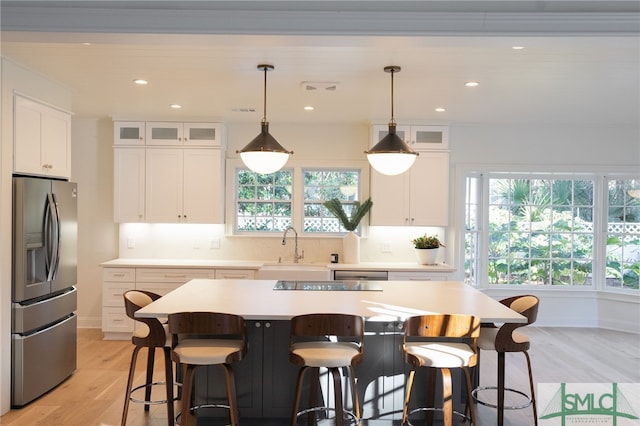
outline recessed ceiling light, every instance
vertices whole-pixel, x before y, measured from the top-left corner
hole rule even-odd
[[[476,87],[480,84],[476,81],[467,81],[469,82],[465,82],[465,86],[470,87]]]
[[[179,109],[183,107],[179,104],[170,104],[170,107],[173,109]]]
[[[148,81],[143,79],[135,79],[134,82],[135,84],[140,85],[144,85],[148,84]]]
[[[309,105],[305,106],[302,108],[306,111],[313,111],[315,108],[313,106]]]
[[[438,112],[445,112],[446,110],[446,108],[442,107],[439,107],[435,108],[435,111]]]
[[[89,46],[93,43],[87,42],[82,42],[84,43],[80,43],[85,46]]]
[[[515,50],[522,50],[526,47],[522,46],[512,46],[512,49]]]

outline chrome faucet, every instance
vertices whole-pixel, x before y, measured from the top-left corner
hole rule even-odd
[[[291,226],[289,226],[284,232],[282,241],[282,245],[286,245],[286,239],[288,231],[291,230],[294,232],[295,238],[295,242],[294,253],[293,262],[295,263],[299,263],[299,260],[304,258],[304,250],[300,256],[298,253],[298,234],[296,230]]]

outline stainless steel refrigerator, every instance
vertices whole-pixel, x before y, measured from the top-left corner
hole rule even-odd
[[[72,182],[32,177],[13,177],[13,258],[12,281],[12,348],[11,405],[20,407],[26,404],[52,389],[72,374],[76,370],[77,306],[77,185]]]

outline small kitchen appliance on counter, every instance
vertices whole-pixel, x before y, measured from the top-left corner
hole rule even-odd
[[[12,295],[11,406],[23,406],[55,387],[76,370],[77,304],[77,185],[72,182],[42,178],[15,176],[13,180],[13,248]]]

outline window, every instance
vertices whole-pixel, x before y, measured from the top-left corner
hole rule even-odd
[[[595,234],[594,225],[594,179],[560,178],[556,175],[529,175],[495,174],[469,175],[466,180],[467,186],[465,240],[465,277],[470,284],[478,285],[479,280],[489,284],[512,285],[592,285],[593,274]],[[485,261],[481,277],[479,274],[479,258]],[[480,217],[485,217],[483,229],[479,229]],[[481,255],[480,247],[485,247],[485,256]],[[481,196],[479,191],[484,184]]]
[[[304,187],[303,227],[304,232],[317,233],[329,233],[346,232],[338,220],[323,206],[324,202],[334,198],[339,199],[345,206],[345,211],[350,214],[352,204],[359,199],[359,170],[315,170],[307,169],[303,171]]]
[[[608,179],[608,199],[605,285],[609,288],[623,288],[639,290],[640,280],[640,180]]]
[[[236,231],[243,232],[273,232],[284,231],[292,222],[292,191],[293,175],[291,170],[282,170],[272,174],[266,175],[259,174],[245,169],[237,169],[236,176],[237,199],[236,204]]]
[[[339,221],[323,206],[323,202],[337,197],[345,206],[345,210],[350,213],[350,205],[359,200],[361,194],[362,170],[345,164],[342,168],[330,167],[294,167],[268,175],[262,175],[251,171],[239,165],[228,172],[228,180],[235,180],[235,204],[226,211],[235,217],[235,227],[233,231],[238,234],[264,235],[284,232],[289,226],[294,226],[299,232],[309,234],[336,234],[345,232]]]

